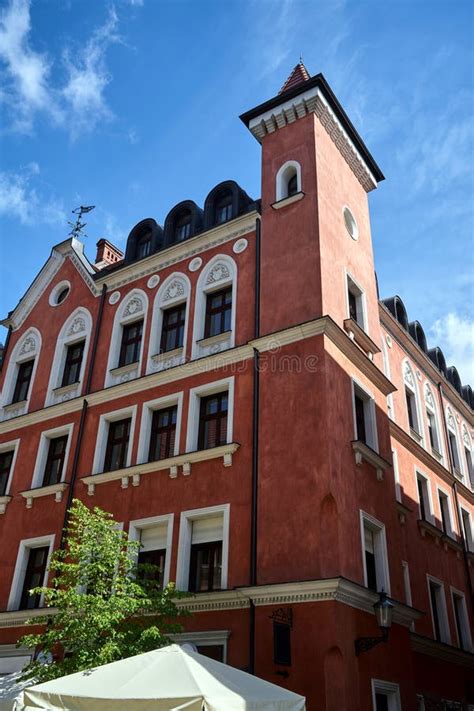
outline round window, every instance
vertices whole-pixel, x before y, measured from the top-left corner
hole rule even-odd
[[[56,306],[60,304],[65,301],[68,296],[70,292],[71,286],[68,281],[63,281],[58,284],[55,287],[51,292],[49,298],[49,302],[51,306]]]
[[[63,287],[59,292],[56,299],[56,303],[59,304],[63,302],[66,298],[69,292],[69,287]]]
[[[356,221],[352,213],[348,207],[344,207],[343,212],[344,220],[346,228],[348,232],[352,239],[357,240],[359,235],[358,228]]]

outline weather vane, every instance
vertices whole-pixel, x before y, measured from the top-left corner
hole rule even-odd
[[[79,238],[79,236],[86,237],[87,235],[81,231],[87,224],[82,222],[82,215],[90,212],[96,207],[93,205],[89,206],[81,206],[73,210],[72,209],[72,213],[77,215],[76,222],[68,221],[68,223],[72,228],[72,229],[68,236],[75,238]]]

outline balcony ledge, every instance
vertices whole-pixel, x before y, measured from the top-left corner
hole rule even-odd
[[[392,466],[391,463],[386,460],[382,457],[369,446],[360,440],[354,440],[352,443],[352,448],[355,454],[355,461],[357,466],[360,466],[364,460],[376,468],[377,478],[378,481],[382,481],[384,477],[384,471],[388,469]]]
[[[270,205],[271,207],[276,210],[283,208],[300,200],[304,198],[305,194],[302,190],[293,195],[279,200]]]
[[[55,496],[55,501],[58,503],[62,501],[63,492],[68,488],[69,484],[65,482],[59,482],[59,483],[42,487],[38,487],[33,489],[20,492],[21,496],[26,499],[26,508],[32,508],[33,504],[33,499],[53,495]]]
[[[87,486],[89,495],[94,495],[96,485],[114,481],[121,480],[121,488],[127,489],[131,480],[133,486],[139,486],[141,476],[159,471],[169,470],[169,477],[175,479],[178,475],[178,468],[182,467],[182,474],[186,476],[191,474],[191,465],[199,462],[222,458],[224,467],[232,467],[232,456],[240,446],[237,442],[233,442],[222,446],[181,454],[165,459],[135,465],[117,470],[90,475],[82,478],[82,482]]]
[[[7,504],[11,501],[13,497],[8,495],[3,495],[5,496],[0,496],[0,514],[4,514],[6,510]]]
[[[348,334],[350,339],[354,341],[368,356],[371,361],[373,358],[374,354],[379,353],[380,349],[375,343],[353,318],[344,319],[343,325],[345,330]]]

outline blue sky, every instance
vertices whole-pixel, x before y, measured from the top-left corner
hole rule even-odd
[[[70,210],[80,204],[96,204],[96,210],[88,216],[86,251],[93,260],[97,238],[104,236],[123,248],[128,232],[141,218],[152,216],[162,223],[171,206],[189,197],[201,205],[209,189],[222,180],[235,178],[253,198],[260,195],[260,147],[237,118],[239,114],[276,94],[301,55],[310,73],[323,72],[387,178],[370,197],[373,235],[381,297],[398,293],[405,302],[410,320],[419,319],[431,345],[441,344],[449,362],[458,366],[464,382],[474,381],[473,341],[474,251],[474,152],[473,7],[471,0],[392,1],[244,0],[237,2],[170,0],[7,0],[0,3],[0,91],[1,113],[0,158],[0,316],[15,306],[56,243],[65,239]]]

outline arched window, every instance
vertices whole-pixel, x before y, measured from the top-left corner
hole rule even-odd
[[[137,242],[136,249],[136,258],[141,259],[147,257],[151,252],[151,242],[152,236],[151,232],[146,232],[141,236]]]
[[[75,310],[65,322],[58,336],[53,361],[51,365],[50,376],[45,404],[47,406],[77,397],[81,394],[84,380],[85,370],[92,327],[92,319],[88,310],[82,307]]]
[[[163,283],[157,293],[154,302],[148,355],[147,374],[180,364],[185,361],[190,297],[190,283],[188,277],[181,273],[172,273]]]
[[[144,258],[157,251],[162,247],[163,241],[163,231],[153,218],[145,218],[135,225],[128,236],[125,255],[125,262],[130,263],[136,260]]]
[[[474,472],[472,454],[472,441],[468,431],[464,424],[462,429],[463,433],[463,437],[464,455],[466,464],[466,468],[469,479],[470,485],[474,490]]]
[[[233,196],[231,191],[227,190],[222,192],[218,197],[215,204],[215,224],[222,224],[233,218]]]
[[[190,211],[184,211],[178,215],[175,222],[174,235],[174,241],[177,242],[183,241],[191,236],[191,225],[192,217]]]
[[[437,415],[437,409],[434,397],[430,385],[426,382],[425,389],[425,404],[429,438],[432,455],[439,460],[442,461],[442,450],[438,416]]]
[[[123,298],[117,309],[114,320],[111,338],[105,383],[105,387],[127,381],[140,376],[143,350],[143,338],[145,333],[148,298],[142,290],[136,289]]]
[[[407,411],[407,415],[410,433],[419,442],[423,442],[423,432],[418,397],[418,391],[415,379],[414,371],[408,361],[405,361],[403,367],[403,377],[405,389],[405,398]]]
[[[296,194],[302,190],[301,183],[301,168],[299,163],[295,161],[287,161],[278,171],[276,177],[276,201],[282,200]]]
[[[199,357],[227,349],[233,347],[235,341],[237,270],[234,260],[226,255],[218,255],[211,261],[201,273],[197,285],[195,308],[193,343],[193,357]]]
[[[41,348],[41,336],[37,328],[30,328],[13,349],[10,357],[4,383],[1,400],[2,412],[2,419],[8,419],[27,413]]]
[[[459,478],[463,479],[462,466],[459,453],[456,422],[453,414],[449,406],[446,410],[446,416],[448,435],[449,448],[453,467],[455,472]]]

